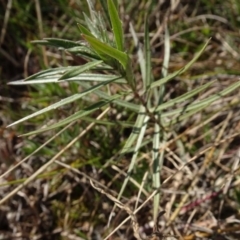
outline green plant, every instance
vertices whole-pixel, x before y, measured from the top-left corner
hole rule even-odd
[[[118,7],[117,1],[108,0],[106,6],[106,1],[101,1],[105,16],[105,19],[102,14],[95,12],[92,3],[88,1],[90,16],[84,15],[84,24],[78,24],[79,29],[83,40],[78,42],[61,39],[48,38],[34,42],[40,44],[53,46],[84,59],[86,63],[80,66],[62,67],[45,70],[31,76],[22,81],[13,82],[10,84],[36,84],[59,83],[75,81],[82,87],[82,91],[53,104],[19,120],[9,126],[21,123],[32,118],[81,99],[83,99],[90,104],[66,118],[55,123],[35,131],[24,134],[26,135],[37,134],[73,123],[82,118],[89,116],[100,109],[105,111],[114,105],[136,114],[136,119],[132,132],[126,141],[120,153],[121,154],[132,153],[131,161],[129,165],[127,175],[117,198],[120,199],[127,185],[133,171],[139,153],[145,143],[152,144],[152,164],[153,168],[152,173],[153,187],[157,194],[154,195],[154,207],[153,214],[155,220],[157,217],[160,199],[160,195],[157,191],[161,186],[160,178],[161,174],[161,169],[164,159],[164,145],[169,132],[174,132],[174,125],[203,110],[212,103],[234,90],[240,86],[239,82],[234,83],[220,92],[199,101],[194,101],[193,97],[204,91],[214,83],[214,81],[209,82],[173,99],[165,102],[164,97],[166,93],[165,87],[168,82],[188,70],[200,56],[207,46],[208,41],[188,64],[176,72],[169,74],[167,70],[170,57],[170,41],[167,26],[165,30],[165,49],[164,60],[161,79],[154,79],[152,72],[151,61],[151,55],[148,24],[148,17],[146,14],[144,40],[144,46],[142,50],[139,46],[139,42],[133,27],[131,25],[131,31],[135,45],[138,49],[138,57],[141,73],[141,79],[136,79],[131,62],[130,54],[126,51],[124,43],[124,36],[122,28],[122,24],[117,11]],[[45,166],[35,173],[34,177],[38,175],[52,163],[50,160]],[[152,135],[146,139],[146,129],[154,127]],[[118,86],[118,93],[111,93],[111,85]],[[187,103],[181,107],[174,108],[175,104]],[[94,100],[86,97],[94,95]],[[108,31],[111,27],[112,32]],[[101,124],[107,124],[106,121]],[[27,183],[32,180],[33,176]]]

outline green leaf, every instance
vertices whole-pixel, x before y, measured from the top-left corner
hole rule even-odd
[[[68,52],[75,55],[85,58],[92,60],[100,60],[100,59],[99,55],[98,55],[87,47],[86,46],[82,46],[80,47],[75,47],[67,49]]]
[[[88,81],[93,82],[91,81],[98,82],[103,82],[108,81],[113,79],[117,79],[116,82],[117,83],[126,83],[126,80],[123,78],[116,75],[95,74],[89,73],[84,73],[78,76],[63,80],[59,80],[59,76],[60,77],[62,76],[58,74],[54,74],[54,71],[48,78],[43,76],[47,73],[43,73],[43,74],[36,78],[31,79],[26,81],[24,80],[13,81],[8,83],[10,85],[28,85],[35,84],[52,83],[56,83],[68,81]],[[76,69],[78,67],[71,67],[72,70]],[[64,72],[65,71],[61,71],[63,75]],[[40,78],[42,75],[43,77],[41,78]]]
[[[151,52],[150,45],[149,32],[148,19],[146,16],[145,23],[145,27],[144,40],[144,44],[145,62],[145,75],[143,77],[144,89],[147,90],[150,86],[152,82],[152,77],[151,60]]]
[[[168,101],[167,102],[162,104],[155,109],[154,112],[158,112],[165,109],[169,108],[175,105],[187,100],[192,97],[204,90],[206,89],[216,81],[212,81],[212,82],[207,83],[202,86],[196,88],[180,96]]]
[[[79,81],[79,84],[85,88],[90,88],[91,86],[90,84],[85,81],[101,81],[105,82],[107,80],[111,80],[116,79],[116,82],[121,83],[127,83],[124,79],[119,77],[115,75],[104,75],[98,74],[100,75],[94,74],[87,74],[86,78],[83,74],[74,79],[75,78],[64,80],[67,81]],[[7,84],[11,85],[25,85],[32,84],[61,82],[57,80],[59,79],[57,78],[53,79],[40,79],[25,81],[24,80],[14,81]],[[139,111],[139,105],[123,100],[117,99],[113,102],[121,107],[128,109],[132,111],[137,112]],[[101,98],[108,100],[111,98],[110,96],[103,91],[99,90],[95,90],[94,93]],[[130,91],[125,93],[129,96],[131,93]]]
[[[118,10],[119,7],[118,0],[113,0],[113,2],[115,6],[116,9]]]
[[[105,55],[109,56],[119,61],[125,70],[127,68],[127,64],[129,64],[129,59],[127,54],[116,49],[104,43],[93,37],[82,34],[83,38],[86,39],[96,52],[100,55],[104,54]]]
[[[51,110],[53,110],[62,106],[70,103],[74,101],[78,100],[84,96],[90,93],[95,91],[96,89],[101,88],[101,87],[110,83],[117,80],[118,79],[113,79],[96,85],[90,88],[89,88],[82,92],[66,98],[58,102],[47,107],[25,117],[9,125],[8,127],[18,124],[27,120],[31,118],[35,117],[39,115],[47,112]]]
[[[141,73],[143,79],[143,83],[145,83],[144,77],[146,76],[146,66],[145,62],[146,63],[142,48],[141,47],[139,43],[139,41],[137,37],[137,35],[131,23],[130,24],[130,31],[132,35],[134,42],[134,44],[137,49],[138,60],[139,62]]]
[[[106,101],[102,100],[96,103],[95,103],[88,107],[75,113],[68,117],[56,123],[44,128],[21,135],[22,136],[27,136],[31,135],[36,134],[54,129],[65,125],[71,122],[76,121],[83,117],[88,115],[105,106],[114,100],[122,96],[120,95],[115,95],[110,97],[110,99]]]
[[[139,111],[139,105],[123,100],[117,99],[113,102],[115,103],[119,106],[123,107],[132,111],[137,112]],[[100,90],[96,90],[94,93],[101,98],[105,99],[109,99],[110,97],[109,95],[104,92]],[[85,88],[89,88],[89,83],[83,82],[79,82],[79,84]],[[124,93],[129,96],[131,94],[130,90],[129,92]]]
[[[191,61],[182,68],[179,70],[163,78],[152,83],[150,87],[151,89],[156,87],[159,86],[160,86],[165,83],[177,76],[183,73],[189,69],[192,65],[200,56],[207,46],[210,40],[210,38],[203,47],[195,56]]]
[[[165,77],[167,76],[168,72],[170,57],[170,48],[171,50],[170,43],[170,37],[169,32],[167,27],[165,27],[164,42],[164,56],[162,70],[162,76]]]
[[[78,46],[82,46],[83,45],[77,42],[72,41],[64,39],[52,38],[45,38],[42,40],[36,40],[31,42],[34,43],[39,44],[52,46],[56,47],[60,47],[64,49],[66,49]]]
[[[141,145],[142,144],[144,135],[146,130],[147,124],[149,120],[149,116],[146,115],[146,110],[144,106],[142,106],[140,107],[139,116],[136,121],[136,124],[137,132],[134,134],[138,135],[137,141],[134,149],[134,153],[132,157],[131,161],[129,165],[127,176],[124,181],[120,191],[118,195],[118,199],[120,199],[121,196],[125,189],[130,177],[138,155]],[[134,132],[134,129],[133,130]]]
[[[200,106],[196,106],[195,108],[190,110],[191,111],[184,112],[183,109],[180,113],[182,114],[176,115],[178,116],[172,118],[168,123],[162,125],[167,126],[171,125],[184,121],[182,120],[189,119],[192,115],[196,114],[201,111],[205,109],[209,105],[207,104],[204,105]]]
[[[31,43],[36,44],[42,45],[45,46],[51,46],[51,44],[46,40],[34,40],[32,41],[31,42]],[[55,46],[54,44],[53,46]]]
[[[77,23],[77,25],[81,33],[86,35],[94,37],[94,35],[85,27],[79,23]]]
[[[111,22],[108,9],[106,0],[99,0],[101,4],[103,11],[107,20],[109,24],[110,26],[111,24]]]
[[[152,174],[153,182],[153,188],[154,190],[159,188],[161,183],[160,181],[161,163],[160,159],[161,160],[163,161],[163,150],[161,153],[161,159],[159,150],[160,146],[160,128],[159,124],[155,123],[154,126],[153,144],[152,153],[152,160],[153,176]],[[155,221],[158,213],[160,198],[160,193],[157,193],[154,197],[153,212]],[[159,119],[157,115],[155,119]]]
[[[107,1],[108,5],[108,8],[109,14],[111,21],[112,28],[115,38],[116,45],[118,50],[123,51],[124,49],[124,38],[123,33],[122,24],[120,19],[115,5],[113,1],[114,0],[109,0]]]
[[[61,74],[61,75],[67,70],[73,69],[73,67],[59,67],[57,68],[52,68],[45,70],[41,71],[26,78],[25,81],[36,79],[40,77],[42,78],[52,76]],[[14,84],[19,81],[12,81],[14,82],[10,82],[9,84]]]
[[[100,12],[98,12],[98,15],[96,17],[97,21],[96,19],[96,24],[100,33],[101,38],[96,38],[103,42],[111,46],[115,47],[115,44],[113,40],[109,38],[109,34],[108,30],[106,26],[106,20],[105,20]]]
[[[129,151],[129,150],[132,146],[133,144],[140,132],[140,128],[141,124],[144,119],[145,114],[145,110],[143,106],[141,106],[139,111],[138,114],[137,119],[131,133],[126,142],[123,148],[122,149],[120,154],[124,154]]]
[[[91,33],[90,37],[91,36],[99,39],[102,39],[102,37],[100,33],[98,27],[97,29],[97,24],[98,24],[96,20],[94,22],[94,19],[91,20],[85,13],[83,13],[84,17],[85,23],[87,27]],[[94,16],[94,11],[91,11],[90,13],[92,18],[94,18],[95,14]]]
[[[135,123],[123,121],[111,122],[107,119],[105,120],[96,120],[96,118],[92,117],[85,116],[81,118],[83,119],[81,120],[85,120],[84,121],[92,123],[93,122],[97,124],[99,124],[107,126],[116,126],[114,127],[119,126],[120,128],[120,126],[124,128],[132,128],[134,124]]]
[[[216,93],[209,97],[198,102],[193,103],[185,107],[185,106],[161,114],[161,117],[165,118],[166,117],[172,116],[179,113],[182,115],[187,112],[190,111],[200,108],[205,107],[209,105],[215,101],[219,99],[233,91],[239,87],[240,87],[240,81],[234,83],[220,92]],[[176,116],[173,121],[176,120]]]
[[[89,70],[98,65],[102,63],[102,61],[92,61],[94,62],[90,62],[76,68],[77,69],[72,69],[65,72],[59,79],[59,80],[63,80],[74,77],[84,72]]]

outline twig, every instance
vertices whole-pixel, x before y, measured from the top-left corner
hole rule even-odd
[[[95,122],[93,122],[83,131],[66,146],[57,154],[50,160],[33,174],[24,182],[7,195],[2,199],[0,201],[0,206],[3,204],[12,197],[23,188],[32,181],[37,178],[37,176],[43,172],[58,158],[69,148],[74,144],[91,129],[95,124]],[[111,108],[106,108],[97,118],[97,120],[101,119],[110,109]]]
[[[100,192],[100,193],[105,195],[112,201],[120,208],[125,210],[129,215],[132,221],[133,229],[135,238],[139,240],[143,240],[142,239],[139,234],[139,226],[135,215],[131,209],[127,206],[122,203],[116,198],[110,194],[105,192],[104,190],[100,188],[95,186],[90,178],[90,182],[93,188]]]

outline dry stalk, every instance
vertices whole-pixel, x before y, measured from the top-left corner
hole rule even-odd
[[[194,178],[187,192],[183,197],[178,207],[173,213],[169,219],[167,226],[168,226],[175,220],[179,213],[182,208],[186,202],[190,195],[189,193],[195,186],[199,180],[200,176],[204,173],[206,168],[209,164],[212,159],[213,154],[217,146],[213,145],[210,151],[204,161],[202,166]],[[221,142],[220,141],[222,136],[225,130],[232,115],[232,112],[230,112],[227,117],[224,124],[217,137],[215,143]]]
[[[223,194],[226,195],[229,190],[230,189],[234,174],[237,169],[239,165],[240,159],[240,149],[238,149],[238,150],[235,157],[233,165],[231,171],[230,175],[227,180],[226,178],[226,183],[223,190]],[[224,197],[221,201],[219,211],[219,215],[221,212],[223,207],[224,201]]]
[[[184,169],[187,165],[195,160],[199,157],[213,148],[227,141],[232,139],[240,134],[240,132],[237,132],[233,134],[217,142],[216,142],[210,146],[208,146],[202,150],[200,152],[190,159],[185,163],[177,170],[171,176],[164,180],[162,187],[172,179],[176,174]],[[155,194],[157,194],[160,189],[155,189],[150,195],[135,211],[134,209],[134,214],[135,214],[141,209],[152,199]],[[111,236],[124,224],[130,219],[130,216],[129,216],[118,225],[104,240],[106,240]],[[161,151],[167,147],[169,143],[164,146],[164,147],[159,149],[159,151]],[[236,185],[239,184],[238,181],[234,184]],[[234,175],[235,175],[237,171],[235,171]]]
[[[105,195],[112,201],[120,208],[125,210],[128,214],[130,217],[132,221],[132,225],[134,233],[135,238],[139,240],[143,240],[142,239],[139,234],[139,226],[135,215],[131,209],[127,206],[122,203],[116,198],[110,194],[106,192],[101,188],[98,187],[94,185],[91,179],[90,178],[90,182],[93,188],[100,192],[100,193]]]
[[[62,154],[75,143],[91,129],[95,124],[95,122],[93,122],[83,131],[75,138],[68,144],[57,154],[54,157],[41,167],[33,174],[20,185],[17,187],[2,199],[0,201],[0,206],[2,205],[8,200],[21,190],[23,188],[31,182],[37,178],[37,176],[43,172],[58,159],[61,155]],[[110,108],[106,108],[97,118],[97,120],[99,120],[108,112]]]

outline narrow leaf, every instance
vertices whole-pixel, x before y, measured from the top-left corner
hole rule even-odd
[[[98,28],[97,29],[97,25],[98,23],[92,18],[94,18],[94,14],[93,12],[95,11],[90,11],[91,16],[92,20],[84,13],[83,12],[85,23],[87,27],[91,33],[91,35],[89,35],[98,39],[101,39],[102,36],[101,35]]]
[[[101,4],[103,11],[109,24],[110,26],[111,24],[111,22],[108,9],[107,7],[107,3],[106,0],[99,0]]]
[[[112,28],[115,38],[116,45],[118,50],[123,51],[124,49],[124,41],[122,25],[121,21],[119,16],[115,5],[113,1],[114,0],[109,0],[107,1],[108,5],[108,9],[111,21]]]
[[[129,102],[125,100],[118,99],[113,102],[115,103],[119,106],[123,107],[132,111],[137,112],[139,111],[139,105],[131,102]],[[102,91],[97,89],[94,93],[101,98],[105,99],[109,99],[110,97],[109,95]],[[89,83],[83,82],[79,82],[79,84],[85,88],[88,88],[89,87]],[[129,95],[128,96],[132,93],[130,91],[125,93],[127,94],[125,95]]]
[[[181,113],[182,114],[195,109],[200,108],[204,106],[205,107],[211,104],[215,101],[223,97],[233,91],[239,87],[240,87],[240,81],[238,81],[221,91],[205,99],[200,101],[201,102],[196,102],[185,107],[185,106],[172,110],[168,112],[162,113],[161,117],[167,117],[172,116],[176,114]]]
[[[36,43],[39,44],[52,46],[59,47],[66,49],[78,46],[82,46],[83,45],[77,42],[72,41],[64,39],[52,38],[45,38],[42,40],[38,40],[32,41],[32,43]]]
[[[149,35],[148,17],[146,17],[145,22],[145,26],[144,41],[144,45],[145,63],[145,76],[143,76],[144,89],[146,90],[150,87],[152,80],[151,58],[150,42]]]
[[[164,42],[164,56],[162,70],[162,76],[165,77],[167,76],[168,72],[170,57],[170,37],[169,32],[167,27],[165,27]]]
[[[81,33],[86,35],[94,37],[94,35],[85,27],[79,23],[77,23],[77,25]]]
[[[42,78],[51,76],[55,75],[62,74],[67,70],[69,70],[73,68],[71,67],[60,67],[56,68],[53,68],[45,70],[43,70],[26,78],[25,81],[36,79],[40,77]],[[15,83],[18,81],[12,81],[14,82],[10,82],[9,84]]]
[[[153,144],[152,155],[152,160],[153,166],[152,164],[153,172],[153,188],[154,190],[159,188],[160,186],[160,173],[161,169],[160,162],[160,155],[159,151],[160,145],[160,128],[159,124],[155,123],[154,126]],[[158,194],[154,195],[154,201],[153,212],[154,220],[156,220],[157,213],[158,213],[160,197],[160,193],[156,193]],[[155,117],[158,119],[158,116]]]
[[[203,47],[195,56],[191,61],[182,68],[179,70],[163,78],[152,83],[150,87],[151,89],[156,87],[159,86],[160,86],[165,83],[177,76],[183,73],[189,69],[192,65],[200,56],[207,46],[210,40],[210,38]]]
[[[31,118],[35,117],[39,115],[47,112],[54,109],[58,108],[62,106],[70,103],[74,101],[78,100],[84,96],[90,93],[95,91],[96,89],[101,88],[101,87],[114,81],[118,79],[113,79],[108,81],[107,81],[103,83],[98,84],[82,92],[66,98],[58,102],[47,107],[25,117],[9,125],[8,127],[18,124],[27,120]]]
[[[140,132],[141,123],[143,122],[145,115],[145,110],[143,106],[141,106],[138,113],[137,119],[131,133],[126,142],[124,146],[121,151],[121,154],[127,153],[130,148],[131,148],[133,144]]]
[[[134,166],[141,146],[146,129],[148,121],[149,121],[149,116],[145,115],[146,111],[145,109],[142,105],[140,108],[141,112],[141,117],[137,119],[137,123],[136,124],[138,129],[138,133],[136,133],[138,136],[133,155],[130,163],[128,169],[127,176],[124,181],[120,191],[118,195],[118,200],[121,197],[125,189],[130,177]]]
[[[36,134],[54,129],[65,125],[71,122],[76,121],[85,116],[86,116],[99,109],[110,103],[112,101],[122,96],[118,95],[113,95],[115,96],[111,96],[110,100],[104,101],[105,100],[98,101],[100,102],[95,103],[88,107],[75,113],[68,117],[56,123],[44,128],[21,135],[22,136],[27,136],[31,135]]]
[[[137,48],[137,52],[138,58],[139,63],[142,77],[144,78],[146,75],[146,65],[143,51],[140,45],[139,41],[137,37],[137,35],[131,23],[130,24],[130,31],[133,37],[135,47]],[[144,84],[145,83],[145,79],[143,79]]]
[[[88,36],[83,34],[84,39],[86,39],[94,49],[97,53],[104,54],[109,56],[119,61],[125,70],[127,68],[127,64],[129,63],[128,55],[127,54],[116,49],[104,43],[93,37]]]
[[[27,81],[23,80],[14,81],[7,83],[10,85],[29,85],[33,84],[52,83],[56,83],[68,81],[88,81],[93,82],[91,81],[98,82],[105,82],[110,80],[117,79],[116,82],[117,83],[126,83],[126,80],[123,78],[116,75],[95,74],[90,73],[84,73],[78,76],[63,80],[58,80],[61,75],[57,74],[49,76],[51,77],[49,78],[45,78],[43,77],[41,78],[40,79],[41,75],[37,78],[32,79]]]
[[[94,62],[90,62],[76,68],[77,69],[72,69],[65,72],[62,76],[62,77],[59,78],[59,80],[63,80],[74,77],[81,74],[82,73],[89,70],[98,65],[102,63],[102,61],[92,61]]]
[[[67,51],[71,53],[72,54],[77,55],[79,57],[86,58],[92,60],[100,60],[100,59],[99,55],[98,55],[87,47],[86,46],[83,46],[79,47],[75,47],[67,49]]]
[[[208,87],[214,83],[214,81],[207,83],[202,86],[196,88],[180,96],[168,101],[165,103],[163,103],[159,106],[158,106],[154,112],[158,112],[165,109],[169,108],[175,105],[187,100],[192,97],[204,90],[208,88]]]
[[[42,45],[45,46],[51,46],[51,44],[46,40],[34,40],[32,41],[31,42],[31,43],[36,44]],[[53,46],[55,46],[54,44]]]

